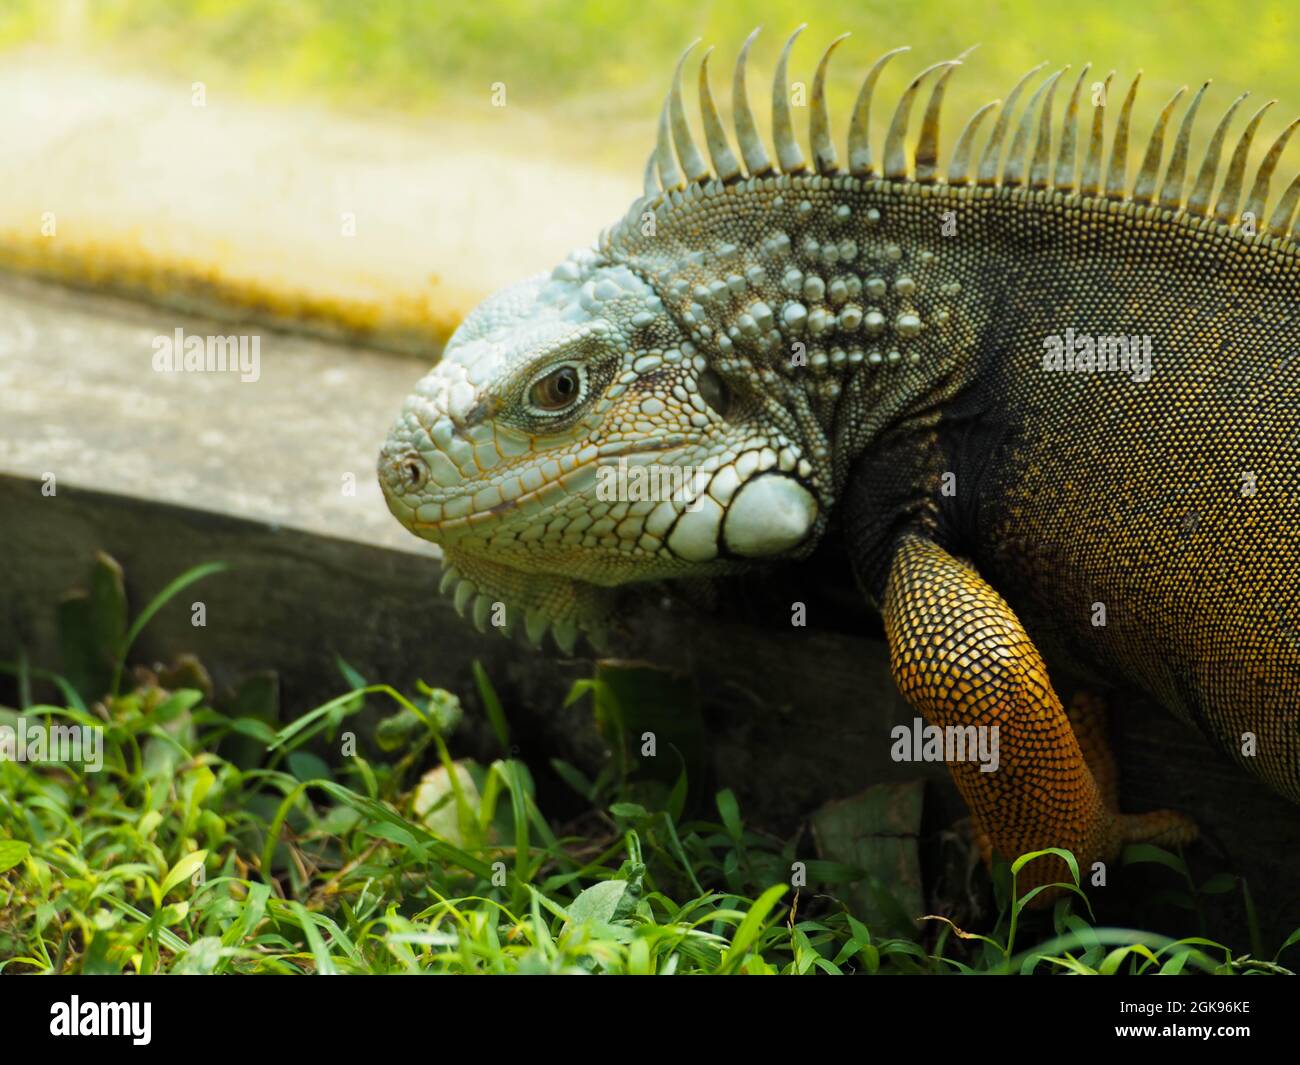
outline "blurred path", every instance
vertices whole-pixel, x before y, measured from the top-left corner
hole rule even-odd
[[[253,307],[264,321],[304,321],[313,330],[421,352],[438,343],[482,294],[523,275],[552,267],[571,247],[589,243],[625,210],[639,189],[639,168],[615,175],[583,169],[582,161],[533,158],[514,144],[544,142],[534,118],[506,106],[474,124],[447,118],[420,124],[381,116],[372,121],[306,108],[255,104],[226,97],[218,85],[206,85],[198,107],[192,84],[110,74],[77,66],[65,58],[26,53],[8,57],[0,72],[0,265],[149,297],[180,309],[221,313],[225,305]]]

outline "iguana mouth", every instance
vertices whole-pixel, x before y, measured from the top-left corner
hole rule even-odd
[[[482,510],[459,516],[431,521],[413,518],[408,526],[421,537],[438,542],[434,535],[469,529],[501,517],[530,502],[543,501],[550,495],[564,492],[589,469],[597,469],[608,460],[630,455],[656,452],[666,453],[686,444],[685,438],[676,438],[663,441],[656,440],[642,445],[602,448],[597,456],[562,473],[559,478],[545,483],[539,487]],[[386,498],[390,498],[387,479],[381,476]]]
[[[412,520],[409,527],[423,537],[438,542],[434,534],[452,533],[473,528],[499,518],[530,502],[543,500],[550,495],[564,492],[566,485],[590,467],[599,465],[599,459],[580,465],[565,473],[558,479],[547,483],[536,489],[494,505],[482,511],[477,511],[461,516],[433,521]]]

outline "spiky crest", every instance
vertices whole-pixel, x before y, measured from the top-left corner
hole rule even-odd
[[[1233,117],[1247,93],[1233,101],[1211,135],[1185,203],[1183,197],[1189,161],[1189,146],[1197,112],[1211,82],[1204,82],[1185,112],[1161,180],[1166,130],[1187,88],[1180,88],[1158,113],[1131,190],[1127,174],[1129,137],[1141,71],[1133,78],[1108,141],[1106,133],[1106,100],[1114,72],[1107,75],[1095,100],[1077,190],[1075,180],[1082,95],[1091,64],[1082,67],[1061,116],[1054,115],[1055,92],[1066,66],[1039,83],[1012,129],[1017,105],[1030,80],[1047,64],[1038,64],[1017,81],[1003,100],[984,104],[969,117],[955,141],[945,179],[940,176],[939,123],[947,83],[969,55],[970,50],[955,58],[931,64],[910,80],[894,108],[881,157],[885,181],[1050,191],[1065,196],[1127,202],[1232,228],[1246,236],[1267,236],[1300,243],[1300,220],[1290,229],[1300,195],[1300,175],[1288,186],[1265,224],[1269,185],[1299,118],[1282,131],[1257,169],[1239,217],[1250,147],[1271,100],[1257,111],[1238,138],[1216,198],[1215,191],[1220,159]],[[700,111],[710,166],[696,147],[687,119],[681,84],[681,72],[694,43],[680,58],[660,117],[658,139],[646,169],[646,196],[653,198],[677,194],[691,185],[806,173],[810,168],[797,142],[788,87],[788,62],[802,25],[785,42],[778,61],[771,94],[774,163],[762,141],[747,97],[746,66],[757,29],[746,39],[736,62],[732,95],[733,122],[741,160],[734,154],[708,84],[708,51],[699,70]],[[830,56],[848,35],[832,40],[817,65],[810,104],[809,136],[812,171],[821,176],[877,177],[870,142],[870,118],[875,89],[884,64],[909,48],[899,47],[882,54],[866,72],[850,121],[847,139],[847,171],[842,170],[834,144],[825,87]],[[935,75],[913,154],[907,146],[911,114],[922,84]],[[976,138],[984,119],[996,108],[997,117],[972,174]],[[1238,219],[1249,214],[1253,229],[1242,230]],[[1053,135],[1059,143],[1054,167],[1051,162]],[[1003,159],[1009,130],[1012,142]]]

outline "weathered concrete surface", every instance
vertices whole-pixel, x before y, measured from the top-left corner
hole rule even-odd
[[[255,312],[257,319],[417,352],[436,348],[470,307],[495,287],[551,267],[567,249],[591,244],[600,227],[618,219],[640,189],[637,164],[609,174],[575,151],[566,154],[554,144],[556,134],[522,104],[493,108],[486,87],[479,107],[418,122],[393,116],[351,116],[301,104],[290,106],[242,101],[219,79],[202,82],[125,74],[85,60],[30,52],[6,55],[0,74],[0,182],[0,265],[148,298],[164,305],[202,313]],[[646,145],[654,130],[651,114],[645,124]]]
[[[70,484],[222,514],[250,516],[318,533],[428,555],[435,550],[407,534],[389,516],[375,477],[375,461],[389,426],[424,367],[412,360],[331,345],[252,327],[180,318],[174,313],[109,298],[93,297],[0,275],[0,470],[38,479],[53,474],[56,486]],[[259,338],[260,377],[245,383],[237,373],[157,373],[153,367],[155,336],[172,337],[179,326],[186,335],[251,335]]]

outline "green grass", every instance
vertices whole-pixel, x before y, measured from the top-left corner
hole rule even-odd
[[[1026,915],[1013,881],[1029,855],[1011,866],[1011,886],[993,929],[973,935],[937,917],[904,934],[867,928],[839,898],[865,872],[820,861],[747,823],[733,795],[725,790],[690,817],[685,771],[671,788],[647,789],[629,775],[625,758],[613,757],[594,780],[559,762],[552,767],[581,797],[582,812],[557,825],[538,807],[531,768],[510,758],[479,765],[451,754],[466,713],[455,694],[423,685],[411,695],[366,680],[340,662],[342,694],[283,728],[272,728],[265,686],[249,685],[233,700],[214,704],[205,672],[191,659],[157,673],[124,667],[133,640],[164,600],[195,581],[220,578],[218,566],[199,567],[174,581],[128,625],[121,571],[101,556],[87,593],[60,606],[68,677],[42,673],[20,660],[2,667],[16,680],[19,706],[0,710],[0,726],[24,718],[96,725],[104,730],[103,771],[89,773],[83,765],[0,762],[0,971],[11,973],[480,973],[590,972],[613,973],[1285,972],[1199,937],[1175,941],[1155,934],[1092,926],[1071,856],[1073,883],[1049,919]],[[607,725],[621,719],[612,689],[599,679],[577,683],[572,699],[592,698]],[[492,729],[505,748],[510,723],[484,672],[475,670]],[[810,889],[790,886],[794,862],[805,861]],[[32,699],[42,684],[62,694],[57,706]],[[1182,868],[1177,858],[1160,852],[1143,856]]]

